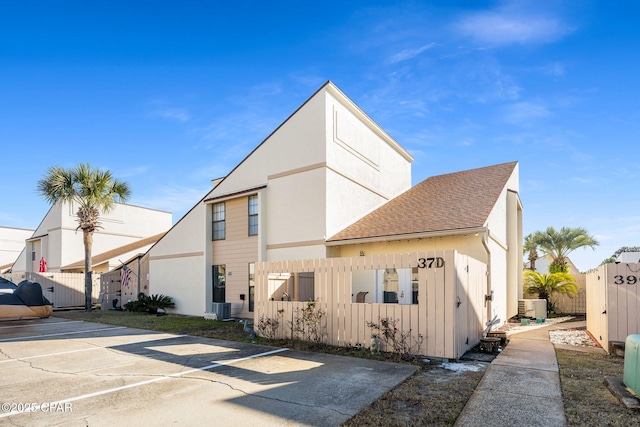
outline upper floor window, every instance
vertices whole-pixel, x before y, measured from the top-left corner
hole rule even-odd
[[[253,195],[248,198],[249,227],[249,236],[258,235],[258,195]]]
[[[213,240],[224,240],[226,235],[225,210],[225,205],[224,201],[219,203],[215,203],[212,207],[213,211]]]

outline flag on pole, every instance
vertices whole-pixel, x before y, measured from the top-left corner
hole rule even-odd
[[[121,274],[121,286],[124,287],[128,287],[129,285],[130,277],[131,273],[131,269],[125,265],[122,267]]]
[[[42,257],[39,264],[39,272],[46,272],[47,270],[47,263],[44,257]]]

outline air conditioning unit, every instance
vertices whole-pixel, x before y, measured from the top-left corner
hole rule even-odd
[[[211,309],[212,312],[218,320],[231,319],[231,303],[219,303],[213,302]]]
[[[521,317],[542,318],[547,319],[547,301],[544,299],[523,299],[519,300],[518,307],[518,315]]]
[[[623,379],[623,383],[637,395],[640,393],[640,335],[636,334],[628,335],[625,341],[625,345]]]

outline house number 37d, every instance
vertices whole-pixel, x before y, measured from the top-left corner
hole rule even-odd
[[[418,261],[418,267],[421,268],[440,268],[444,267],[445,262],[443,258],[441,257],[432,257],[428,258],[419,258]]]

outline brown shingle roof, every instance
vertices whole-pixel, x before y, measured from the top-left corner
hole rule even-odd
[[[139,240],[114,249],[105,252],[94,256],[92,256],[92,267],[101,264],[119,256],[154,243],[158,241],[166,233],[164,232],[156,235],[145,238]],[[84,268],[84,259],[62,267],[63,270],[77,268]]]
[[[518,162],[511,162],[502,164],[442,175],[431,177],[421,182],[330,238],[326,241],[331,242],[369,238],[386,237],[450,230],[466,229],[484,226],[487,219]]]

